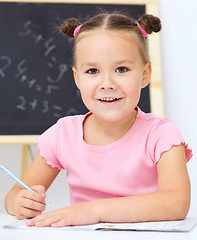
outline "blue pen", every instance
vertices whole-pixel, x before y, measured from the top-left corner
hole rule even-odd
[[[29,187],[23,182],[12,173],[5,167],[2,165],[0,165],[0,168],[4,171],[10,176],[18,183],[24,188],[27,190],[31,190],[34,191]],[[50,206],[45,202],[44,204],[48,207]]]

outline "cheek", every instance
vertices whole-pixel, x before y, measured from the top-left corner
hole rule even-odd
[[[141,85],[140,81],[132,81],[132,80],[125,86],[124,90],[125,88],[125,92],[128,97],[133,101],[137,103],[138,103],[139,99],[140,99],[141,91]]]
[[[84,79],[81,79],[80,82],[80,91],[82,99],[85,105],[87,106],[89,101],[94,97],[94,87],[92,83],[91,85],[91,82]]]
[[[96,79],[92,79],[84,76],[78,79],[80,79],[79,81],[80,91],[85,95],[89,95],[93,94],[95,90],[97,87],[98,81]]]
[[[140,92],[141,88],[141,80],[138,80],[141,78],[137,77],[133,77],[129,78],[126,82],[123,82],[124,87],[125,91],[136,93]]]
[[[138,89],[129,91],[129,98],[134,102],[138,103],[138,102],[140,98],[141,93],[141,89],[136,90]]]

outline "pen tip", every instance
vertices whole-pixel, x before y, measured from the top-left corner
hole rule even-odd
[[[45,204],[49,209],[50,207],[50,205],[46,203]]]

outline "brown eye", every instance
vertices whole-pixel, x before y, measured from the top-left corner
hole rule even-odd
[[[120,73],[124,73],[128,71],[129,70],[125,67],[120,67],[116,69],[116,72]]]
[[[89,74],[95,74],[99,73],[99,70],[94,68],[90,69],[86,72]]]

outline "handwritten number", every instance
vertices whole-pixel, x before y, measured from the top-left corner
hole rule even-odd
[[[26,90],[31,91],[37,92],[41,92],[39,96],[43,93],[48,98],[48,94],[53,94],[54,91],[58,91],[60,87],[58,84],[61,81],[68,69],[67,65],[63,63],[59,64],[55,54],[56,46],[53,37],[48,37],[46,40],[40,31],[40,26],[34,23],[30,20],[26,20],[22,26],[22,30],[18,32],[18,35],[22,37],[28,36],[31,37],[34,44],[37,44],[44,48],[42,57],[44,57],[46,66],[53,70],[57,69],[56,75],[53,77],[49,75],[47,76],[40,82],[40,80],[30,76],[29,71],[30,66],[27,63],[27,59],[23,59],[19,61],[16,65],[16,74],[13,76],[18,79],[18,82],[24,86],[26,86]],[[58,118],[62,116],[63,108],[59,105],[51,104],[50,100],[46,100],[34,98],[30,100],[26,99],[27,98],[21,95],[17,99],[16,107],[18,110],[25,111],[29,110],[32,111],[36,110],[43,114],[49,113],[54,117]],[[0,77],[5,77],[5,71],[9,66],[12,62],[12,59],[7,56],[0,56]],[[74,108],[71,107],[63,114],[67,115],[71,115],[78,114],[78,111]],[[76,94],[79,99],[80,97],[80,92],[77,90]],[[74,41],[70,40],[69,45]],[[29,92],[27,92],[28,97]]]
[[[22,32],[17,33],[21,36],[26,36],[31,34],[32,32],[31,28],[33,27],[34,28],[39,29],[39,26],[35,24],[32,23],[31,20],[26,21],[24,24],[24,28],[25,30],[26,31]]]
[[[56,45],[52,44],[54,45],[50,45],[50,44],[53,40],[53,37],[52,37],[48,39],[45,44],[46,52],[45,50],[44,56],[47,57],[56,47]]]
[[[51,58],[51,62],[47,62],[46,65],[51,68],[53,68],[55,63],[56,63],[56,59],[53,55]]]
[[[49,110],[49,102],[46,100],[43,101],[42,109],[42,113],[47,113]]]
[[[6,62],[3,67],[0,68],[0,76],[4,78],[5,76],[5,75],[4,71],[8,68],[12,61],[10,60],[12,59],[7,56],[1,56],[0,60],[5,61],[6,61]]]
[[[51,83],[53,83],[53,84],[58,82],[61,81],[62,78],[64,74],[67,70],[67,65],[65,64],[60,64],[59,69],[59,74],[57,78],[56,79],[52,79],[50,76],[47,76],[47,80]]]
[[[25,96],[20,96],[18,97],[19,103],[16,107],[16,108],[21,110],[24,111],[26,110],[25,104],[26,106],[26,101],[24,97]]]
[[[23,74],[26,70],[27,72],[27,67],[23,67],[24,63],[25,65],[26,60],[22,59],[24,60],[21,60],[21,61],[17,66],[18,73],[15,75],[16,78]]]

